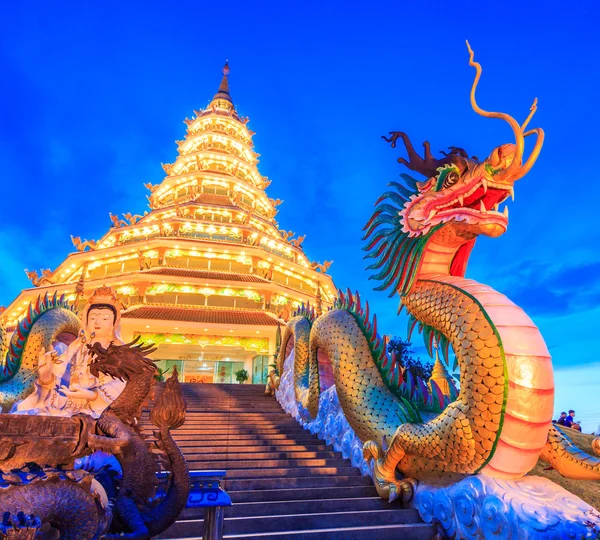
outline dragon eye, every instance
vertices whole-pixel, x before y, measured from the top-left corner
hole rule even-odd
[[[444,179],[442,185],[442,189],[445,189],[452,186],[453,185],[457,182],[459,178],[459,174],[455,171],[452,171],[447,174]]]

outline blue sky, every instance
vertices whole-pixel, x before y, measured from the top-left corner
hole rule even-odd
[[[311,260],[334,259],[331,272],[337,285],[359,290],[377,312],[382,333],[405,335],[406,319],[396,316],[397,299],[373,291],[362,258],[361,230],[379,193],[404,170],[395,160],[400,154],[379,138],[391,130],[406,130],[417,145],[428,139],[436,150],[455,144],[482,158],[500,144],[514,141],[505,123],[479,117],[471,110],[468,95],[473,76],[464,42],[468,37],[484,70],[477,97],[484,108],[505,111],[523,121],[535,96],[540,105],[532,125],[544,127],[547,137],[542,153],[531,173],[517,183],[508,233],[498,239],[479,238],[466,275],[502,291],[527,311],[541,329],[553,355],[557,374],[557,410],[577,406],[589,431],[600,422],[600,373],[595,340],[600,314],[600,258],[594,166],[599,156],[597,130],[599,123],[597,76],[600,54],[595,25],[600,9],[592,0],[573,3],[523,1],[519,7],[479,2],[232,2],[106,3],[87,7],[80,3],[12,3],[4,9],[0,46],[0,169],[3,175],[2,224],[0,231],[0,304],[6,305],[29,283],[22,269],[55,268],[72,248],[69,234],[98,240],[110,225],[108,213],[142,213],[146,207],[144,182],[160,183],[164,175],[160,163],[175,161],[177,140],[185,134],[184,118],[208,102],[218,87],[223,60],[230,59],[230,90],[240,113],[250,116],[261,173],[273,179],[268,195],[285,200],[277,217],[281,228],[308,235],[304,247]]]

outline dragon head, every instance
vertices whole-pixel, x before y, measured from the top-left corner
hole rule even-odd
[[[371,278],[384,281],[378,291],[394,285],[392,295],[396,289],[403,295],[409,291],[433,239],[439,253],[449,253],[454,259],[447,262],[452,275],[464,275],[469,254],[478,235],[497,237],[506,232],[508,225],[508,206],[500,207],[510,196],[514,199],[514,183],[530,170],[538,157],[543,143],[544,133],[538,128],[524,131],[537,109],[536,99],[526,120],[521,125],[506,113],[483,111],[476,102],[475,93],[481,74],[481,65],[474,61],[474,54],[467,41],[470,58],[469,64],[477,70],[470,96],[473,109],[481,116],[505,120],[511,127],[515,135],[516,143],[500,145],[483,161],[470,157],[464,149],[453,147],[438,160],[432,156],[429,143],[425,141],[423,158],[416,152],[408,136],[402,132],[391,132],[389,137],[382,137],[394,147],[399,139],[403,140],[409,160],[402,157],[397,160],[411,170],[423,175],[426,179],[418,180],[407,174],[401,175],[407,185],[391,182],[396,191],[387,192],[377,201],[375,213],[365,227],[368,256],[378,260],[367,269],[383,269]],[[534,133],[537,139],[531,154],[524,161],[524,139]]]
[[[473,238],[481,234],[493,237],[499,236],[506,231],[508,224],[508,206],[501,210],[500,205],[510,197],[514,197],[514,181],[503,177],[501,173],[509,167],[515,156],[516,145],[508,144],[495,149],[487,159],[480,163],[476,158],[469,158],[462,149],[452,147],[449,155],[444,160],[433,160],[427,145],[425,155],[427,160],[436,162],[435,172],[426,181],[416,181],[416,191],[405,204],[399,215],[403,232],[412,237],[423,236],[439,225],[447,225],[465,238]],[[407,136],[402,133],[394,132],[391,139]],[[406,139],[407,148],[411,143]],[[412,170],[419,170],[417,166]]]
[[[88,346],[92,359],[89,365],[90,373],[96,378],[102,373],[121,380],[128,381],[134,377],[144,374],[154,375],[156,367],[152,360],[145,357],[157,349],[152,345],[137,344],[139,337],[129,343],[121,345],[116,345],[112,343],[106,348],[102,347],[98,342]]]

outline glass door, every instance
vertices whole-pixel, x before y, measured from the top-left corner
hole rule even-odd
[[[269,355],[260,355],[253,358],[252,377],[252,384],[266,384],[268,378],[269,368]]]

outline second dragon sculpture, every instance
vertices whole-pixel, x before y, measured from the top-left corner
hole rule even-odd
[[[551,423],[554,400],[554,381],[550,355],[538,328],[519,306],[491,287],[465,278],[469,257],[478,236],[498,237],[508,230],[508,209],[499,207],[515,194],[514,184],[531,170],[542,148],[544,133],[540,128],[526,129],[537,108],[536,100],[522,125],[506,113],[484,111],[477,103],[475,93],[482,69],[468,46],[475,77],[471,92],[471,106],[480,116],[505,120],[513,131],[516,142],[497,147],[483,162],[469,156],[464,150],[454,147],[440,159],[433,158],[427,141],[421,158],[404,132],[392,132],[387,140],[394,148],[402,140],[410,158],[397,160],[425,178],[421,181],[403,173],[404,185],[395,182],[376,204],[376,210],[366,226],[367,257],[375,261],[369,267],[381,284],[376,290],[389,289],[400,296],[400,307],[409,313],[409,333],[417,325],[429,350],[437,342],[447,362],[451,346],[460,370],[460,391],[450,385],[450,395],[444,395],[433,380],[427,384],[401,369],[394,358],[387,354],[387,340],[379,337],[376,324],[357,295],[340,293],[336,308],[316,319],[309,307],[287,324],[277,365],[283,374],[283,361],[294,348],[295,396],[303,415],[314,418],[318,410],[319,392],[334,384],[347,421],[364,444],[365,458],[374,460],[374,481],[379,494],[386,499],[411,498],[413,479],[445,484],[476,473],[502,478],[519,478],[531,470],[541,455],[566,477],[585,479],[600,479],[600,460],[577,450]],[[535,136],[532,152],[525,158],[525,138]]]

